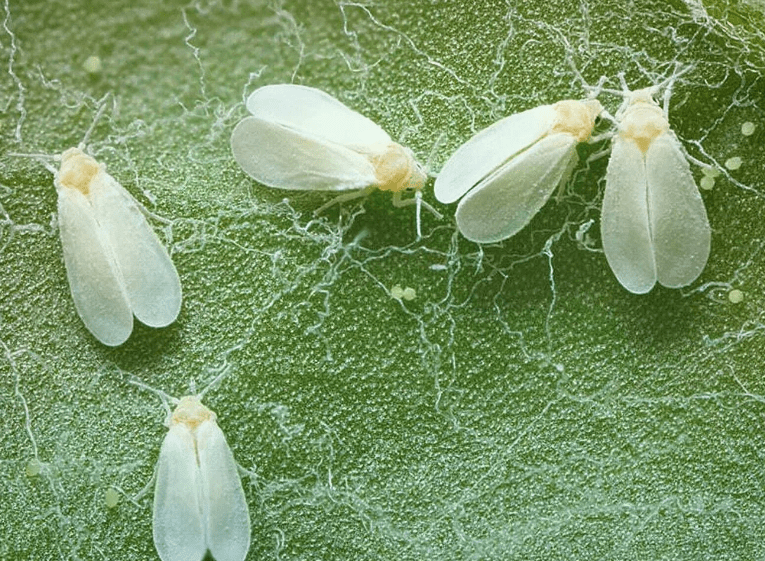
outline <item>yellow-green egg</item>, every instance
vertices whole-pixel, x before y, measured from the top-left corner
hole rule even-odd
[[[28,461],[26,465],[26,475],[30,477],[34,477],[40,474],[42,468],[42,464],[38,459],[34,458]]]
[[[741,131],[742,135],[747,136],[751,136],[755,131],[756,127],[754,123],[748,121],[744,123],[743,123],[741,127]]]
[[[731,303],[736,304],[742,302],[744,299],[744,294],[741,290],[737,289],[732,289],[728,294],[728,298]]]
[[[715,184],[715,178],[711,176],[707,175],[705,175],[700,181],[700,187],[705,190],[712,190]]]
[[[743,162],[742,158],[735,156],[737,157],[732,157],[725,161],[725,167],[732,171],[737,170],[741,167]]]
[[[104,495],[104,499],[107,507],[111,509],[117,506],[119,502],[120,496],[118,492],[112,487],[109,487],[106,491]]]

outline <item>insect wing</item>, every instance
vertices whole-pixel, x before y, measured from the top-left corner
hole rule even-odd
[[[158,464],[154,501],[153,524],[153,534],[155,546],[162,561],[201,561],[207,549],[200,501],[201,480],[195,452],[194,438],[190,430],[183,423],[171,426],[162,444]]]
[[[366,117],[349,108],[333,97],[318,89],[299,85],[282,84],[262,87],[252,93],[247,100],[247,109],[255,117],[331,143],[349,147],[368,147],[378,145],[385,145],[391,142],[390,136],[378,125]]]
[[[499,241],[511,237],[526,225],[541,208],[575,162],[577,141],[571,134],[561,133],[545,137],[526,151],[518,155],[479,184],[460,201],[456,213],[456,221],[461,233],[469,240],[484,243]]]
[[[541,139],[549,130],[555,118],[555,111],[551,105],[544,105],[505,118],[482,130],[458,148],[444,165],[435,181],[434,192],[438,201],[447,204],[456,201],[476,185],[484,181],[501,166],[525,149]]]
[[[64,188],[60,191],[58,201],[59,226],[65,263],[71,292],[77,311],[89,331],[103,344],[113,346],[121,345],[131,335],[133,324],[132,315],[124,284],[107,235],[102,229],[87,198],[77,189]]]
[[[675,288],[688,285],[700,275],[706,264],[710,252],[711,232],[703,200],[693,179],[688,162],[681,149],[679,142],[672,132],[668,132],[653,140],[646,155],[646,175],[652,235],[658,281],[664,286]]]
[[[634,142],[616,137],[612,147],[606,175],[606,181],[601,218],[601,233],[603,248],[608,262],[618,281],[630,292],[641,294],[649,292],[653,287],[657,278],[655,255],[650,229],[646,167],[642,152]]]
[[[286,189],[339,191],[361,189],[377,183],[374,167],[366,157],[348,148],[305,133],[257,117],[247,117],[237,124],[232,134],[231,143],[232,151],[236,160],[248,175],[267,186]]]
[[[141,322],[152,327],[165,327],[176,319],[180,310],[182,296],[180,281],[174,265],[167,252],[148,223],[133,197],[110,175],[102,171],[98,181],[94,181],[91,187],[91,201],[97,217],[108,237],[124,280],[132,311]]]
[[[234,458],[221,430],[213,419],[203,422],[198,428],[196,434],[200,468],[203,506],[207,523],[206,534],[207,546],[216,561],[244,561],[250,544],[250,523],[249,512]]]

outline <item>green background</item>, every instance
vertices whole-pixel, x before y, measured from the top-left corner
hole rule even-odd
[[[0,261],[0,559],[157,559],[151,536],[151,492],[139,494],[150,482],[164,433],[162,400],[129,382],[138,381],[177,397],[200,390],[225,368],[225,377],[205,395],[240,465],[252,521],[250,560],[764,559],[765,386],[763,382],[765,201],[764,37],[762,4],[646,1],[516,2],[415,1],[219,3],[36,1],[6,1],[1,15]],[[445,220],[423,213],[424,239],[415,240],[414,208],[395,209],[384,192],[312,216],[327,195],[270,190],[247,178],[230,156],[229,137],[249,92],[265,84],[293,82],[322,88],[381,125],[435,172],[472,133],[513,112],[586,94],[571,65],[592,85],[603,75],[614,89],[622,71],[633,89],[657,83],[674,74],[677,64],[694,67],[675,83],[669,121],[691,156],[718,167],[733,155],[745,162],[703,194],[713,232],[711,257],[701,277],[690,287],[635,296],[617,284],[599,247],[599,213],[606,159],[583,162],[606,145],[581,147],[581,164],[560,200],[551,200],[527,228],[510,240],[481,248],[456,232],[452,206],[437,205]],[[51,174],[39,161],[8,156],[8,152],[58,154],[81,141],[105,93],[108,106],[87,148],[144,205],[167,222],[152,221],[179,270],[185,298],[178,322],[160,331],[137,324],[128,342],[115,350],[98,344],[78,319],[69,293],[55,218],[56,196]],[[389,295],[394,284],[416,288],[416,300],[401,302]],[[82,65],[92,54],[101,58],[103,69],[90,75]],[[621,97],[603,94],[601,101],[614,114]],[[118,489],[120,503],[107,509],[105,492]],[[753,137],[740,135],[745,121],[758,125]],[[743,290],[743,303],[728,302],[730,289]],[[40,474],[28,476],[29,461],[39,461]],[[423,196],[435,204],[430,181]]]

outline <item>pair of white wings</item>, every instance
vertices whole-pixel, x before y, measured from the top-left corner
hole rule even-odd
[[[214,420],[206,420],[199,425],[194,434],[184,423],[172,424],[161,446],[154,499],[153,532],[155,545],[161,561],[201,561],[208,549],[216,561],[243,561],[250,546],[250,520],[246,502],[234,459],[222,432]]]
[[[64,257],[71,292],[78,313],[91,333],[105,345],[115,346],[123,343],[132,333],[134,315],[143,323],[152,327],[163,327],[173,322],[179,313],[181,302],[181,287],[177,272],[166,250],[159,241],[132,197],[117,181],[102,169],[90,184],[90,190],[87,196],[74,188],[60,187],[58,201],[59,225]]]
[[[298,85],[282,84],[262,87],[251,94],[247,101],[247,109],[252,114],[236,125],[231,138],[231,147],[235,159],[249,176],[266,186],[288,189],[341,191],[362,189],[378,184],[374,166],[366,155],[375,153],[392,142],[390,136],[374,122],[349,108],[331,96],[317,89]]]
[[[641,294],[650,291],[656,282],[672,289],[688,285],[700,275],[706,264],[710,250],[711,232],[703,200],[694,181],[689,164],[674,133],[668,130],[653,140],[644,155],[635,142],[616,136],[614,140],[607,170],[601,221],[601,234],[604,251],[609,264],[620,283],[631,292]]]
[[[552,105],[544,105],[507,117],[481,131],[460,147],[448,160],[437,177],[434,189],[436,198],[447,205],[461,198],[455,216],[459,230],[467,239],[481,243],[490,243],[509,238],[523,228],[543,206],[557,186],[566,178],[576,160],[577,139],[570,133],[548,133],[557,115]]]

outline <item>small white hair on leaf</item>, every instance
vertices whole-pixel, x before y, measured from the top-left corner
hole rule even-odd
[[[461,234],[470,240],[481,243],[491,243],[509,238],[525,227],[548,200],[555,188],[567,181],[577,161],[577,144],[590,140],[596,119],[603,109],[599,101],[590,99],[582,101],[565,100],[549,105],[544,105],[509,116],[484,129],[460,146],[444,165],[436,179],[434,190],[437,201],[447,204],[460,200],[456,212],[456,221]]]
[[[376,189],[392,192],[395,207],[417,204],[417,233],[421,236],[420,207],[423,206],[440,219],[440,214],[420,197],[427,175],[410,150],[393,141],[380,126],[319,89],[293,84],[277,84],[258,88],[247,98],[246,107],[250,114],[237,124],[231,135],[231,148],[235,159],[247,175],[266,186],[288,190],[342,192],[337,196],[317,209],[315,215],[336,203],[364,196]],[[415,190],[415,199],[401,200],[402,192]]]

